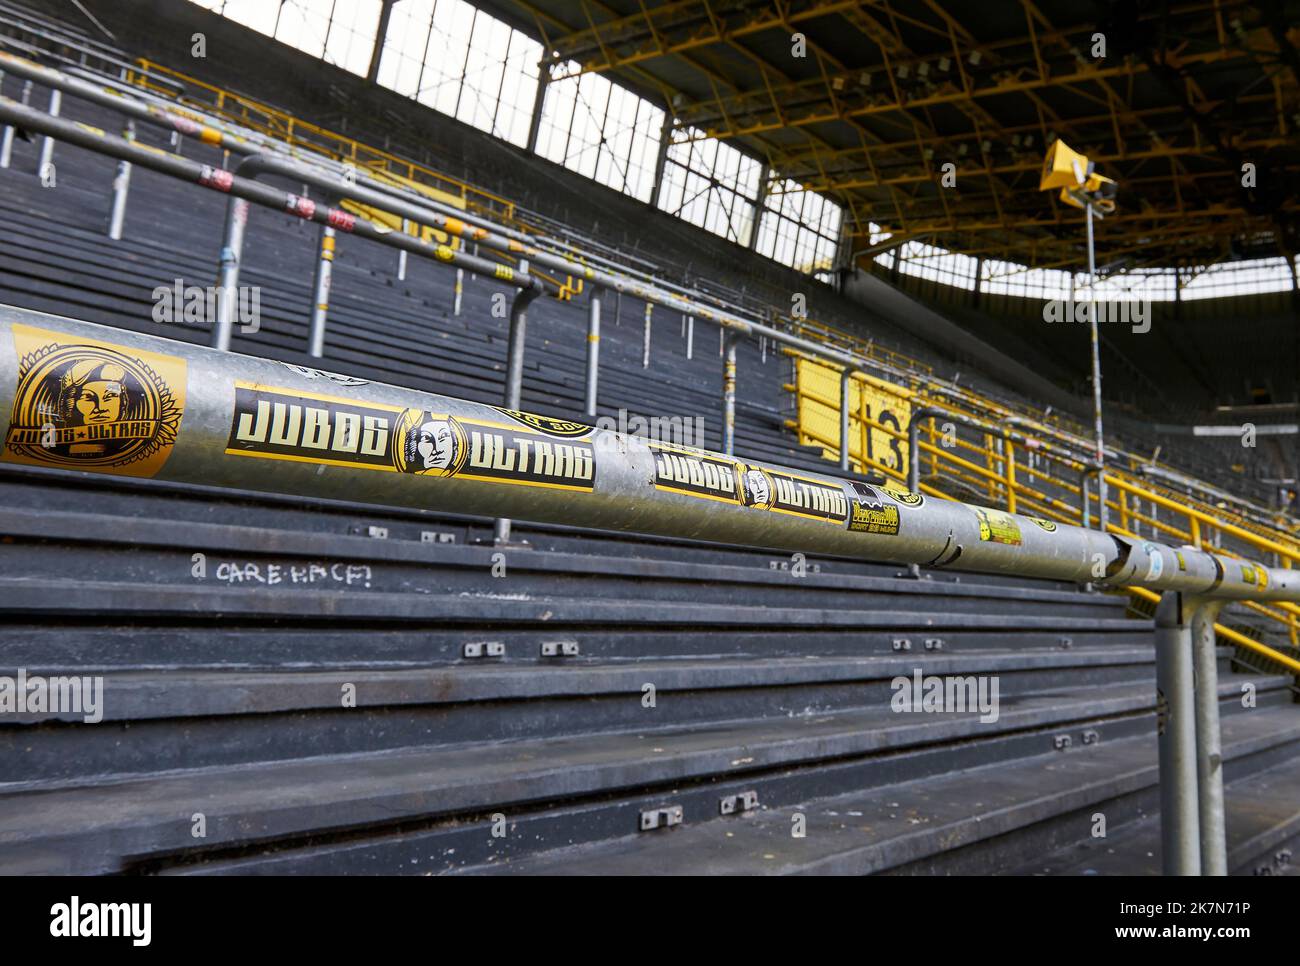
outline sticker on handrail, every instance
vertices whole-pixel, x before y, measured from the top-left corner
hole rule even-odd
[[[518,485],[536,486],[589,492],[594,488],[595,464],[593,447],[585,441],[560,442],[506,424],[236,381],[236,401],[226,453],[232,455]]]
[[[1160,548],[1152,542],[1143,542],[1142,549],[1148,554],[1148,569],[1144,580],[1149,581],[1157,580],[1163,575],[1164,561]]]
[[[1041,529],[1049,533],[1057,531],[1058,525],[1053,521],[1043,518],[1030,516],[1026,518]]]
[[[655,488],[660,490],[724,502],[740,504],[739,469],[734,461],[696,451],[674,447],[655,442],[647,443],[655,455]]]
[[[850,506],[849,531],[896,536],[899,532],[899,508],[894,502],[882,499],[881,492],[889,493],[883,487],[879,490],[867,484],[851,480],[850,485],[854,492],[854,497]]]
[[[978,519],[980,541],[991,542],[1012,546],[1021,546],[1022,536],[1019,526],[1013,517],[1000,511],[979,507],[971,507]]]
[[[187,365],[183,358],[16,324],[12,328],[18,362],[18,379],[9,429],[5,438],[3,459],[12,462],[89,470],[136,477],[153,477],[168,459],[178,436],[185,405]]]
[[[843,524],[848,518],[848,504],[842,486],[807,477],[751,465],[737,464],[742,470],[740,477],[740,491],[745,505],[810,519],[839,524]]]

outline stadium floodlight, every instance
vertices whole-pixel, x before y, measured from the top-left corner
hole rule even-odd
[[[1048,146],[1040,178],[1040,190],[1060,190],[1059,199],[1069,205],[1086,211],[1089,278],[1089,318],[1091,337],[1092,382],[1094,405],[1096,460],[1098,475],[1099,523],[1104,532],[1107,526],[1106,488],[1105,483],[1099,336],[1095,294],[1096,277],[1093,220],[1114,212],[1118,184],[1113,180],[1097,173],[1094,162],[1071,148],[1059,137]]]

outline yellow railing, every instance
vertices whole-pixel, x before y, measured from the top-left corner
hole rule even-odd
[[[929,404],[988,425],[998,422],[999,412],[980,412],[980,406],[955,404],[949,397],[929,398],[924,393],[859,374],[850,382],[850,467],[860,472],[874,471],[906,483],[908,459],[917,458],[925,472],[919,489],[930,495],[951,500],[963,489],[962,498],[1075,525],[1097,519],[1097,492],[1092,486],[1086,508],[1079,474],[1087,467],[1083,453],[1076,460],[1062,453],[1063,439],[1036,440],[1030,429],[1020,442],[983,432],[975,442],[960,435],[958,422],[939,440],[942,417],[929,417],[918,436],[918,453],[909,453],[908,421],[913,410]],[[1175,545],[1208,546],[1224,556],[1242,559],[1245,554],[1221,544],[1226,536],[1252,556],[1271,555],[1283,568],[1300,565],[1300,549],[1288,533],[1243,527],[1214,508],[1155,490],[1148,482],[1119,469],[1107,469],[1109,532],[1136,539],[1155,537]],[[796,382],[785,387],[796,394],[798,418],[788,423],[803,443],[822,446],[825,458],[838,460],[840,443],[840,369],[787,348],[796,361]],[[1247,607],[1278,625],[1293,647],[1300,646],[1300,606],[1285,601],[1270,605],[1246,601]],[[1222,624],[1215,626],[1224,639],[1264,654],[1300,672],[1299,662]],[[1151,592],[1128,587],[1138,597]],[[892,399],[893,411],[883,408]]]

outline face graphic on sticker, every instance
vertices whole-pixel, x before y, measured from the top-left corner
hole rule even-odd
[[[772,498],[771,485],[766,475],[760,470],[751,468],[742,475],[743,497],[743,502],[747,505],[766,508],[770,506]]]
[[[120,366],[110,363],[83,362],[71,367],[64,376],[59,409],[65,425],[93,425],[117,422],[122,419],[124,410],[130,407],[129,395],[125,383],[126,371]]]
[[[449,469],[455,463],[457,440],[449,420],[428,420],[415,429],[409,437],[408,445],[411,451],[408,455],[408,465],[414,472]]]

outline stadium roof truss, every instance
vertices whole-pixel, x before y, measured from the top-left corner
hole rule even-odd
[[[548,53],[544,65],[553,80],[598,71],[669,107],[676,140],[708,137],[724,140],[765,161],[771,171],[843,203],[855,251],[868,249],[884,230],[895,241],[922,240],[964,253],[1048,267],[1079,264],[1082,239],[1078,213],[1036,188],[1046,144],[1060,136],[1121,183],[1120,210],[1099,229],[1143,264],[1196,265],[1243,257],[1294,256],[1300,236],[1300,20],[1285,0],[1093,4],[1036,0],[956,6],[937,0],[676,0],[477,0],[478,5],[539,35]],[[955,185],[941,184],[947,163]]]

